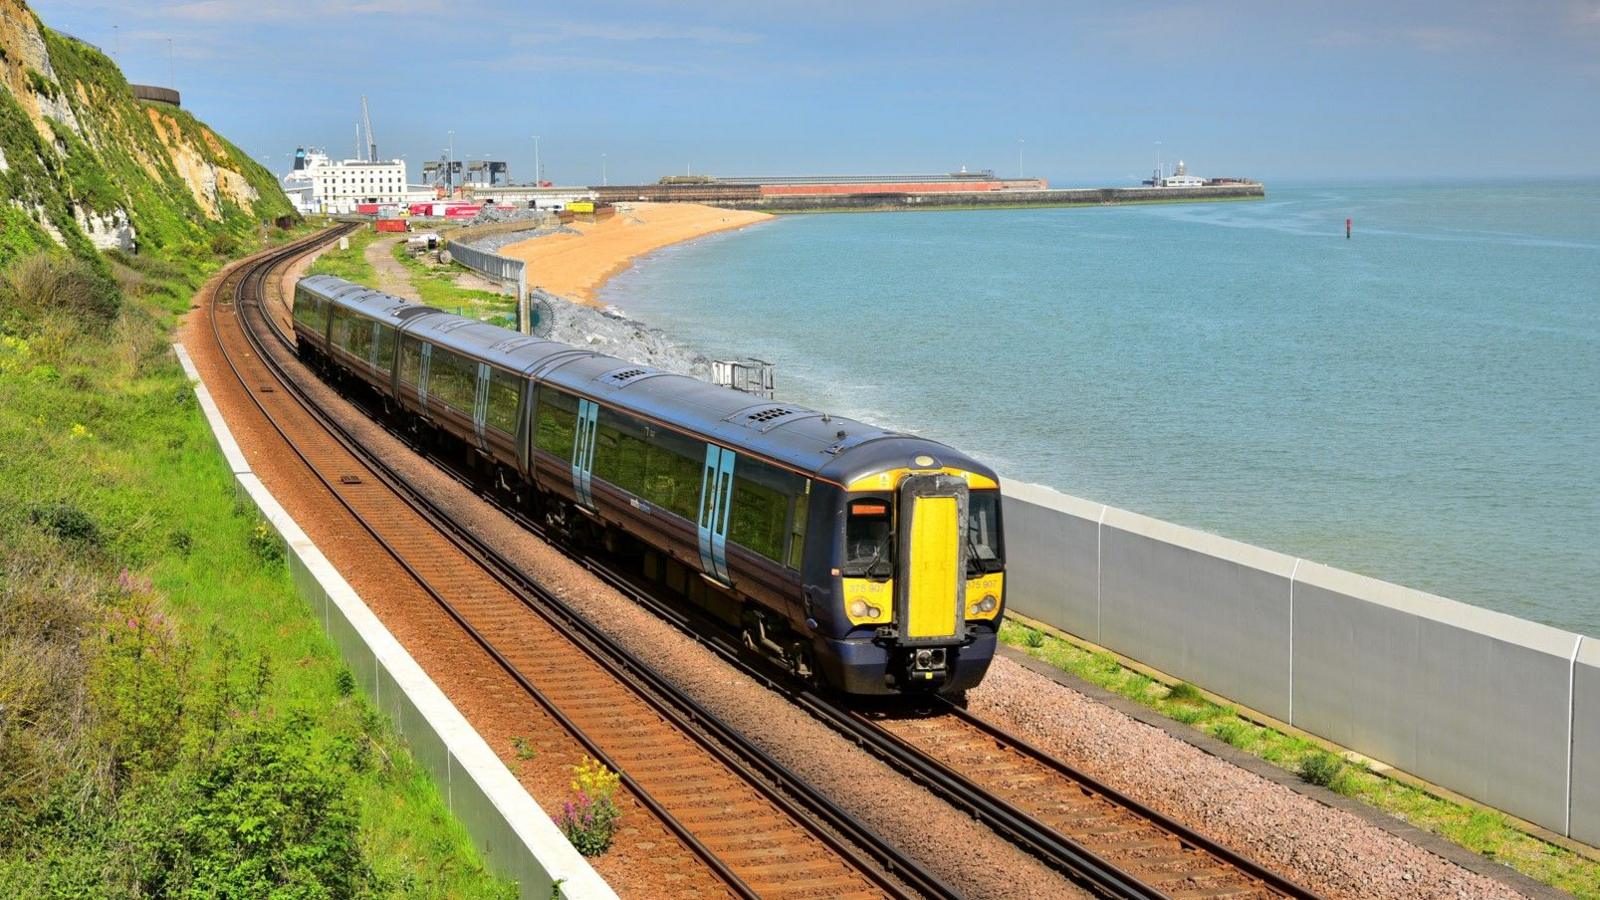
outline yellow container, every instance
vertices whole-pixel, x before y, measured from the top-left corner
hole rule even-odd
[[[595,210],[595,205],[593,201],[575,201],[568,204],[567,210],[578,213],[593,213]]]

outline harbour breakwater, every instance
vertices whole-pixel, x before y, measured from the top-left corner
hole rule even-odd
[[[691,202],[726,208],[774,213],[853,211],[931,210],[1036,207],[1105,206],[1114,205],[1264,199],[1265,187],[1259,182],[1185,187],[1151,187],[970,191],[922,191],[902,192],[868,191],[853,193],[769,194],[756,185],[737,184],[647,185],[590,188],[601,201],[616,203],[645,202]]]
[[[772,213],[922,209],[926,210],[1086,206],[1261,199],[1265,197],[1264,184],[1253,183],[1197,187],[1049,189],[1022,191],[911,193],[877,193],[771,196],[713,204]]]

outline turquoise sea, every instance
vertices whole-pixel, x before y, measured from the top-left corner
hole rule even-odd
[[[1600,636],[1600,181],[1275,185],[1260,202],[1028,210],[796,216],[666,249],[613,280],[600,298],[704,351],[775,360],[780,397],[943,440],[985,459],[1011,477],[1572,630]]]

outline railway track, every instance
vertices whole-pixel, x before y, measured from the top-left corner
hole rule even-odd
[[[1196,832],[942,698],[931,695],[914,704],[863,704],[828,695],[751,655],[718,623],[655,595],[648,585],[578,548],[584,565],[753,677],[786,696],[839,733],[1084,886],[1105,896],[1176,900],[1184,898],[1290,898],[1320,900],[1318,895]]]
[[[292,344],[264,303],[267,277],[319,241],[286,247],[243,264],[220,283],[207,310],[216,345],[257,411],[349,518],[394,563],[400,577],[388,587],[441,610],[590,754],[621,775],[628,792],[699,860],[723,892],[739,896],[953,896],[948,888],[890,844],[855,823],[839,809],[585,622],[554,595],[531,582],[452,523],[397,472],[370,454],[310,399],[284,365]]]
[[[827,696],[748,655],[733,636],[716,623],[661,597],[648,585],[585,549],[552,534],[492,493],[482,495],[533,532],[564,549],[594,573],[776,691],[781,692],[852,741],[1086,887],[1104,896],[1153,898],[1270,897],[1316,898],[1315,894],[1141,804],[954,705],[932,697],[916,707],[864,707]],[[490,563],[502,585],[533,596],[540,590],[486,542],[450,523],[447,516],[434,509],[428,515],[433,529],[452,532],[451,541]],[[880,845],[873,852],[880,863],[918,891],[932,895],[949,894],[936,880],[919,882],[915,864]],[[609,638],[567,609],[552,627],[580,636],[584,644],[609,644]],[[614,647],[613,664],[652,683],[654,691],[677,692],[647,666]],[[731,746],[740,739],[703,709],[688,714]],[[753,767],[776,781],[782,768],[753,747]],[[353,438],[329,419],[322,427],[338,433],[348,453],[361,453]],[[471,482],[446,462],[413,443],[413,447],[469,487]],[[402,479],[390,470],[386,477],[395,491],[407,491]],[[411,490],[413,507],[428,507],[426,499]],[[279,342],[287,341],[275,319],[271,327]],[[858,833],[851,838],[863,847],[872,845]],[[697,709],[692,700],[679,697],[687,709]],[[293,386],[293,379],[279,373],[283,384]],[[585,682],[578,678],[573,689],[582,692]],[[596,697],[590,701],[600,708],[610,708]],[[703,793],[711,786],[702,782],[695,793]],[[524,596],[525,607],[539,602]]]

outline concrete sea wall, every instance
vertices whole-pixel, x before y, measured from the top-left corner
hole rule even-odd
[[[1578,841],[1600,846],[1600,641],[1026,484],[1004,482],[1009,608],[1308,731]]]
[[[428,770],[452,813],[462,822],[491,872],[515,881],[523,900],[545,900],[556,895],[571,900],[615,900],[616,895],[568,841],[473,728],[293,520],[253,472],[182,345],[173,347],[194,388],[207,421],[232,474],[239,495],[253,504],[283,539],[292,580],[321,622],[369,699],[385,714],[418,760]]]

